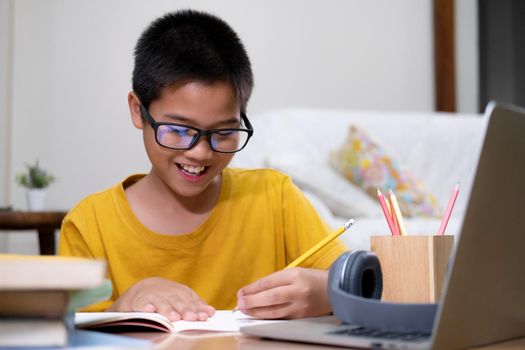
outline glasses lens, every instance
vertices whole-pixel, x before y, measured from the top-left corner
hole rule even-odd
[[[157,129],[157,141],[162,145],[166,147],[180,149],[188,148],[191,144],[194,138],[198,135],[198,131],[188,127],[176,125],[159,125]]]
[[[226,129],[224,130],[217,130],[211,133],[211,137],[210,141],[213,149],[219,152],[236,152],[244,147],[248,139],[249,133],[244,130],[232,130]]]

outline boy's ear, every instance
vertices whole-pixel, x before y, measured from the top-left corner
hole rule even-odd
[[[134,92],[130,92],[128,95],[128,105],[129,105],[132,122],[135,127],[139,129],[143,129],[144,127],[144,119],[143,121],[140,105],[140,101]]]

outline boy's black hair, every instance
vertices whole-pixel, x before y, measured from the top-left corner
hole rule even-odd
[[[167,14],[157,19],[144,31],[139,39],[135,48],[135,62],[132,79],[133,89],[144,106],[148,108],[151,102],[159,98],[163,88],[189,81],[199,81],[207,83],[212,83],[223,81],[231,84],[237,96],[241,106],[241,111],[244,112],[253,88],[253,76],[249,59],[245,49],[238,36],[228,24],[214,15],[193,10],[183,10]]]

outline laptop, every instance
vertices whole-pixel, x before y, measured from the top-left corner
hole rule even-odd
[[[485,112],[485,136],[481,147],[463,223],[449,266],[441,302],[439,304],[431,334],[406,334],[367,329],[358,325],[343,324],[331,316],[243,327],[241,333],[267,338],[360,348],[389,349],[460,349],[491,344],[525,336],[525,109],[491,102]]]

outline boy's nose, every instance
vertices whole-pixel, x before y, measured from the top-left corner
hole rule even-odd
[[[196,144],[190,149],[185,151],[185,155],[186,157],[200,160],[204,160],[212,158],[214,152],[209,145],[207,136],[203,136],[198,139]]]

